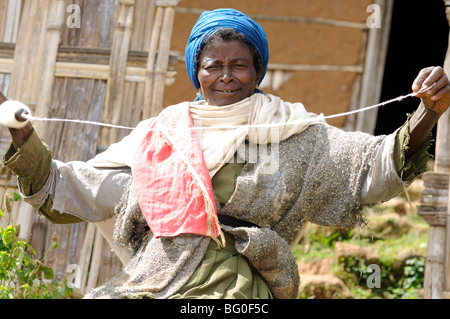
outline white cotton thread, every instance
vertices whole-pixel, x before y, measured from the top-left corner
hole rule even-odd
[[[356,113],[367,111],[371,109],[379,107],[395,102],[401,101],[409,97],[415,97],[419,94],[426,92],[431,89],[437,84],[435,82],[434,84],[415,93],[414,92],[409,94],[400,96],[374,105],[359,109],[352,111],[337,114],[328,116],[325,116],[324,119],[328,119],[336,117],[344,116],[349,115]]]
[[[370,106],[363,108],[347,112],[332,115],[326,116],[325,115],[324,119],[329,119],[337,117],[345,116],[361,112],[367,111],[371,109],[377,108],[391,103],[401,101],[409,97],[413,97],[417,94],[420,94],[418,93],[411,93],[409,94],[400,96],[384,102]]]
[[[6,127],[18,129],[23,127],[27,125],[28,121],[19,121],[16,117],[16,113],[23,109],[22,115],[27,113],[31,116],[31,110],[24,104],[18,101],[12,100],[7,100],[0,105],[0,124]]]
[[[99,122],[83,120],[68,119],[52,118],[45,118],[30,116],[22,113],[22,117],[26,118],[31,121],[37,121],[58,122],[65,122],[74,123],[85,124],[101,126],[113,128],[132,130],[136,129],[135,128],[135,127],[122,126],[118,125],[108,124]]]
[[[0,124],[4,125],[8,127],[14,127],[9,125],[15,125],[22,127],[28,122],[19,122],[15,117],[15,112],[12,113],[12,118],[10,113],[5,108],[5,113],[2,112],[4,104],[11,101],[11,108],[19,111],[19,105],[29,113],[21,116],[31,121],[67,122],[74,123],[93,125],[122,129],[133,130],[136,128],[134,127],[123,126],[92,121],[69,119],[49,118],[33,117],[30,110],[23,104],[17,101],[9,100],[0,105]],[[318,115],[325,120],[354,114],[367,111],[372,109],[403,100],[410,97],[416,97],[416,95],[423,93],[434,87],[436,83],[418,92],[400,96],[374,105],[346,112],[325,116],[322,114]],[[302,122],[309,121],[304,119],[302,120],[294,121],[287,123],[265,124],[233,125],[222,126],[202,127],[182,128],[184,129],[203,130],[214,129],[212,130],[223,129],[248,128],[264,128],[279,127],[289,125],[293,125]],[[161,131],[161,129],[148,129],[151,131]],[[3,121],[3,115],[5,115],[5,119]]]

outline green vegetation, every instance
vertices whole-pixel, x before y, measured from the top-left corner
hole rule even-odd
[[[369,228],[345,230],[314,225],[309,225],[303,239],[293,252],[298,264],[320,264],[321,261],[328,260],[331,265],[328,269],[328,273],[338,277],[347,288],[353,299],[421,299],[421,289],[423,288],[428,226],[421,216],[411,213],[404,215],[396,213],[391,207],[377,206],[366,210],[369,222]],[[357,253],[350,255],[343,255],[336,247],[336,243],[346,244],[356,248]],[[376,271],[368,264],[377,265],[379,272],[379,287],[370,285]],[[304,291],[300,290],[299,298],[315,298],[316,296],[307,295],[311,290]],[[339,298],[346,298],[338,292],[328,294]]]
[[[54,280],[53,269],[45,265],[45,258],[48,252],[58,247],[57,238],[56,234],[53,235],[51,248],[43,254],[42,258],[37,258],[34,248],[26,241],[19,238],[19,229],[14,224],[11,211],[11,202],[16,202],[22,199],[18,193],[7,194],[7,187],[5,187],[3,193],[2,200],[2,204],[0,208],[0,218],[9,218],[9,225],[4,228],[0,227],[0,299],[57,299],[70,297],[72,293],[72,289],[67,283],[67,279],[60,283]],[[8,182],[12,177],[3,166],[0,176],[6,173]]]

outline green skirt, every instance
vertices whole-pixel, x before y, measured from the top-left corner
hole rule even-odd
[[[244,256],[242,256],[236,251],[233,236],[225,233],[226,242],[226,246],[217,251],[217,244],[211,240],[203,260],[192,276],[184,286],[174,295],[169,299],[272,299],[273,297],[266,282],[257,271]]]

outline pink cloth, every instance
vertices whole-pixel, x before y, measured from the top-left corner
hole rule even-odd
[[[143,137],[134,156],[132,172],[135,189],[140,207],[147,222],[154,236],[158,237],[165,236],[170,237],[185,233],[189,233],[212,237],[216,240],[221,233],[216,210],[210,175],[204,161],[201,146],[196,133],[192,128],[193,122],[190,115],[189,102],[185,102],[165,108],[155,120],[149,122],[148,132]]]

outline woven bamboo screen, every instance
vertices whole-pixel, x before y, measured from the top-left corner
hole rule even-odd
[[[169,53],[174,13],[178,0],[11,0],[0,0],[0,90],[11,99],[19,100],[29,106],[36,116],[44,117],[88,120],[133,127],[142,119],[155,115],[162,109],[164,86],[174,81],[176,57]],[[26,203],[14,208],[13,218],[16,224],[20,224],[20,237],[30,239],[37,252],[43,253],[50,247],[52,234],[57,232],[59,247],[47,257],[50,267],[54,268],[56,278],[60,280],[66,276],[69,265],[78,265],[82,273],[81,294],[108,280],[120,270],[121,264],[99,232],[93,224],[54,225],[38,216]],[[63,161],[89,159],[109,145],[123,138],[130,131],[81,124],[54,122],[34,122],[38,135],[50,146],[55,159]],[[2,129],[0,136],[1,153],[5,150],[10,140],[7,130]]]

